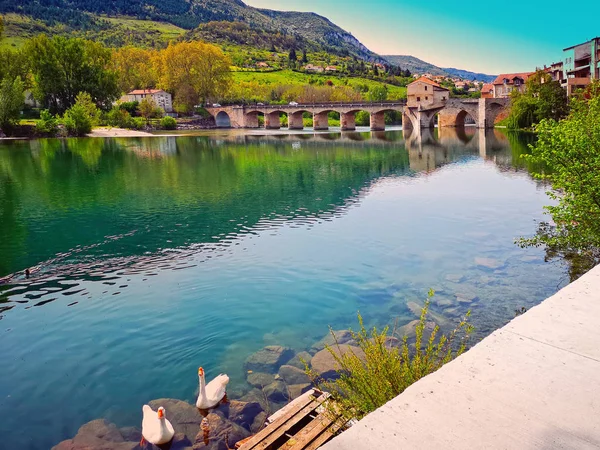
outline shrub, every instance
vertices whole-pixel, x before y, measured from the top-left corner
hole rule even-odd
[[[68,135],[79,136],[83,136],[91,132],[93,126],[97,124],[99,120],[100,112],[96,105],[92,102],[91,97],[88,93],[80,93],[76,98],[75,104],[65,112],[62,121]]]
[[[143,118],[139,117],[134,117],[133,120],[131,128],[135,129],[136,130],[141,130],[145,129],[146,125],[146,124]]]
[[[167,130],[174,130],[177,128],[177,124],[176,120],[172,117],[168,116],[166,116],[161,119],[160,124],[161,128]]]
[[[128,110],[120,108],[120,106],[115,106],[108,112],[107,117],[107,124],[113,127],[126,128],[133,128],[134,124],[133,120]]]
[[[132,117],[136,115],[139,106],[139,102],[137,101],[132,101],[130,102],[126,102],[120,103],[118,107],[123,110],[127,111]]]
[[[14,79],[6,78],[0,83],[0,130],[7,131],[11,130],[19,121],[20,117],[20,112],[24,104],[24,86],[19,76]]]
[[[55,136],[58,132],[58,122],[55,116],[50,113],[49,110],[45,109],[40,112],[40,117],[36,124],[36,132],[41,135],[50,136]]]
[[[332,330],[332,334],[336,344],[332,347],[326,346],[338,365],[337,373],[339,377],[336,381],[325,381],[307,367],[307,372],[317,387],[331,393],[333,402],[329,405],[348,419],[360,419],[403,392],[406,388],[421,378],[437,370],[446,363],[465,351],[467,340],[474,327],[468,322],[469,312],[450,335],[439,335],[439,327],[435,325],[428,338],[424,340],[424,333],[429,305],[428,299],[423,307],[418,325],[416,327],[416,339],[414,351],[410,347],[406,335],[400,340],[394,337],[395,331],[388,337],[389,326],[380,331],[375,328],[367,330],[364,325],[362,317],[358,314],[360,330],[351,334],[364,356],[350,351],[342,354],[335,348],[340,346]],[[434,294],[431,290],[428,298]]]

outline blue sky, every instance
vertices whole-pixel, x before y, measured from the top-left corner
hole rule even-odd
[[[442,67],[453,67],[492,74],[528,71],[560,59],[563,48],[580,43],[600,35],[600,0],[564,1],[560,2],[532,0],[478,2],[474,1],[367,0],[245,0],[248,5],[281,10],[312,11],[324,16],[351,33],[372,50],[380,54],[409,54]]]

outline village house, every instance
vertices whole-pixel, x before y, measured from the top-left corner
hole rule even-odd
[[[325,71],[330,72],[334,72],[338,70],[337,66],[327,66],[325,69]]]
[[[464,90],[468,89],[469,85],[469,83],[465,81],[458,81],[454,83],[455,88]]]
[[[135,101],[140,102],[145,98],[152,98],[158,107],[162,108],[166,113],[170,113],[173,111],[172,104],[172,96],[167,92],[162,90],[156,89],[137,89],[139,90],[134,90],[123,96],[120,100],[122,102],[131,102]]]
[[[256,63],[256,67],[259,68],[268,68],[270,67],[269,64],[263,61]]]
[[[312,64],[306,64],[308,65],[304,66],[304,70],[308,72],[315,72],[320,73],[324,71],[324,68],[321,66],[316,66]]]
[[[564,58],[562,63],[556,63],[552,65],[554,79],[561,82],[561,84],[567,91],[567,93],[570,97],[577,89],[582,89],[589,85],[593,80],[600,79],[600,37],[597,37],[587,42],[564,49]]]
[[[489,83],[488,84],[484,84],[481,90],[481,98],[494,98],[494,88],[493,84]]]
[[[536,72],[526,72],[524,73],[500,74],[493,82],[493,98],[508,98],[513,91],[524,92],[526,88],[525,84],[528,78]]]
[[[441,86],[429,78],[423,76],[418,79],[407,86],[407,106],[412,107],[416,107],[429,108],[433,106],[443,104],[449,97],[449,90]]]

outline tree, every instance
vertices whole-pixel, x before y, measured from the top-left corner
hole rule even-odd
[[[4,49],[0,51],[0,81],[6,78],[13,80],[17,77],[19,77],[23,83],[25,89],[29,88],[31,84],[30,70],[27,58],[24,52],[18,50]]]
[[[548,195],[558,203],[545,208],[555,225],[542,224],[538,233],[534,238],[520,240],[521,245],[544,246],[552,251],[559,251],[583,255],[593,260],[596,265],[600,259],[600,84],[596,82],[590,86],[582,98],[572,100],[570,115],[564,120],[543,119],[535,128],[538,134],[537,144],[532,147],[532,154],[526,157],[536,163],[541,163],[550,170],[535,173],[536,177],[548,181],[552,188]]]
[[[84,136],[92,131],[93,126],[97,124],[100,112],[88,92],[82,92],[77,95],[74,105],[65,112],[62,121],[69,135],[78,136]]]
[[[0,42],[3,38],[4,34],[4,19],[1,15],[0,17]]]
[[[559,120],[568,114],[568,101],[566,91],[561,87],[559,82],[553,81],[551,75],[541,70],[532,75],[527,81],[525,92],[513,91],[511,98],[511,110],[508,120],[508,125],[510,129],[528,128],[544,119],[548,119]]]
[[[12,127],[16,125],[19,122],[21,110],[24,104],[24,89],[23,84],[20,78],[18,76],[12,80],[5,78],[0,84],[0,130],[6,132],[10,132]]]
[[[295,63],[297,60],[297,56],[296,52],[294,48],[292,48],[289,53],[288,60],[289,58],[290,63]]]
[[[213,45],[195,41],[172,44],[160,53],[159,85],[164,89],[176,92],[187,85],[191,87],[202,102],[206,103],[209,99],[223,97],[231,84],[230,59],[224,55],[221,49]]]
[[[308,59],[306,49],[303,49],[302,59],[302,63],[304,63],[304,64],[308,63]]]
[[[369,94],[369,100],[375,102],[381,102],[387,100],[388,92],[387,87],[385,86],[379,85],[370,89]]]
[[[162,116],[162,109],[159,108],[155,102],[152,97],[146,97],[139,103],[138,110],[139,114],[145,119],[147,126],[149,123],[149,119]]]
[[[82,92],[87,92],[96,105],[104,109],[110,109],[112,102],[118,98],[119,92],[116,72],[110,69],[111,51],[98,43],[77,38],[67,38],[60,36],[49,38],[44,35],[40,35],[27,41],[24,48],[32,71],[34,82],[34,93],[36,97],[42,104],[53,112],[62,112],[75,104],[77,95]]]
[[[112,54],[112,62],[111,67],[115,70],[118,75],[118,87],[121,92],[126,93],[136,89],[147,89],[156,87],[157,83],[156,66],[156,61],[158,57],[158,51],[127,46],[114,50]]]

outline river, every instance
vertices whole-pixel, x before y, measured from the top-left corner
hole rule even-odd
[[[15,141],[0,143],[0,276],[11,278],[0,287],[0,432],[3,448],[46,449],[75,434],[83,423],[103,416],[121,426],[140,425],[142,403],[164,396],[194,401],[198,365],[206,369],[208,379],[223,371],[231,377],[230,398],[249,392],[243,365],[249,355],[267,345],[287,345],[297,352],[308,349],[329,330],[356,327],[356,312],[360,311],[367,325],[404,324],[416,318],[406,303],[423,301],[430,288],[438,290],[431,307],[448,330],[469,308],[476,328],[474,343],[515,316],[515,309],[534,306],[568,282],[567,267],[561,260],[546,262],[543,249],[520,249],[514,239],[534,234],[548,199],[543,185],[533,179],[519,154],[526,149],[526,138],[489,131],[443,129],[403,138],[402,131],[342,133],[254,133],[226,132],[170,137]],[[29,280],[22,271],[33,268]]]

